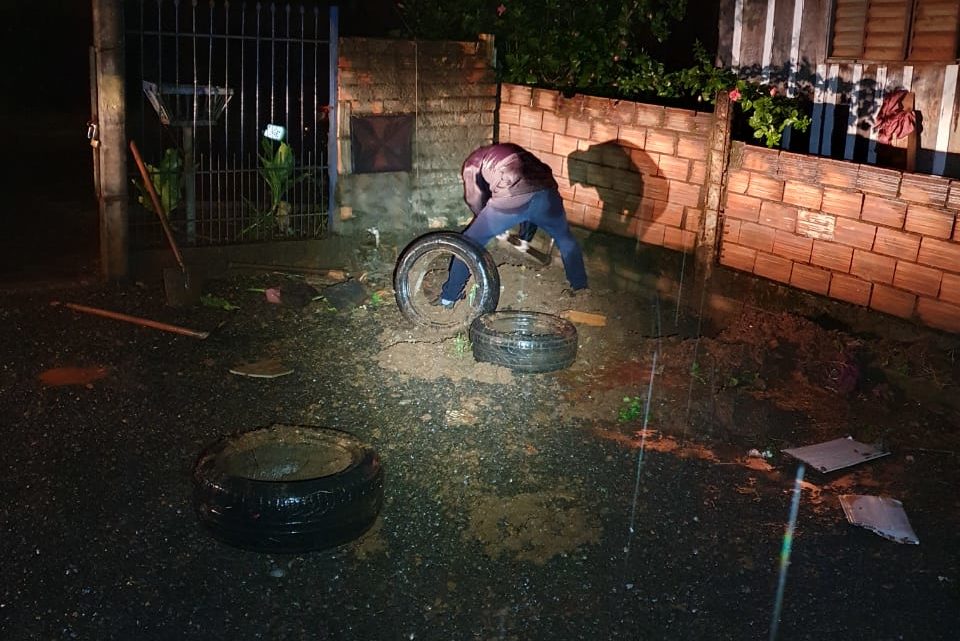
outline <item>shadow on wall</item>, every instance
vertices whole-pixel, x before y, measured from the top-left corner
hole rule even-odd
[[[667,275],[672,279],[679,278],[682,252],[668,252],[657,246],[663,242],[662,224],[679,225],[679,221],[667,221],[667,181],[657,175],[657,165],[645,151],[623,140],[612,140],[570,153],[567,158],[567,171],[571,187],[577,192],[577,204],[586,203],[583,226],[587,231],[582,246],[592,276],[604,275],[615,280],[658,282],[661,275]],[[665,254],[676,254],[676,264],[662,259]],[[588,203],[592,191],[596,193],[596,203]],[[621,238],[611,240],[611,235]]]

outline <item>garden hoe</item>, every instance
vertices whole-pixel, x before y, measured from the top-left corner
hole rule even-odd
[[[166,213],[156,192],[153,182],[136,146],[135,141],[131,140],[129,145],[143,180],[145,188],[149,194],[154,210],[157,214],[171,249],[180,268],[163,268],[163,278],[167,304],[173,307],[180,307],[192,305],[198,303],[201,295],[201,284],[200,279],[189,271],[174,238]]]

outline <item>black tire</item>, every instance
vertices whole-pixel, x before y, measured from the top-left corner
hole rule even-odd
[[[526,311],[498,311],[478,317],[471,324],[469,334],[474,356],[477,361],[487,362],[507,367],[516,372],[535,373],[555,371],[568,367],[575,361],[578,345],[578,334],[575,326],[567,320],[551,314]]]
[[[274,425],[267,428],[226,436],[206,448],[199,457],[193,471],[195,510],[200,521],[214,537],[233,546],[262,552],[299,553],[335,547],[358,537],[375,522],[383,501],[383,472],[377,452],[349,433],[327,428]]]
[[[500,279],[496,264],[486,249],[459,233],[445,231],[428,233],[412,241],[402,252],[395,269],[393,279],[396,302],[403,316],[415,325],[440,330],[449,330],[466,327],[479,315],[494,311],[499,303]],[[446,279],[450,261],[454,256],[465,263],[470,274],[466,287],[467,295],[457,303],[453,310],[445,310],[430,304],[440,296],[440,288]]]

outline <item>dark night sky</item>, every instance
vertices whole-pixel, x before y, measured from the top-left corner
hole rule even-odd
[[[89,90],[88,49],[92,41],[92,10],[89,0],[75,0],[71,2],[56,2],[49,0],[4,0],[0,5],[0,24],[3,28],[2,45],[5,75],[3,97],[0,103],[3,112],[10,114],[89,111]]]
[[[84,118],[89,110],[89,77],[88,50],[93,41],[92,0],[0,0],[0,18],[5,88],[0,99],[0,113],[7,116],[42,113],[82,114]],[[383,35],[396,26],[397,19],[391,0],[345,0],[340,2],[341,30],[342,35]]]
[[[0,24],[3,31],[1,50],[4,55],[5,88],[0,99],[0,115],[34,114],[39,113],[86,114],[89,110],[89,85],[88,50],[92,42],[92,0],[0,0]],[[340,0],[341,35],[381,36],[397,28],[399,19],[392,0]],[[682,58],[689,55],[691,33],[697,34],[709,49],[716,44],[716,6],[712,11],[690,11],[684,27],[675,30],[680,36],[655,55],[666,61],[686,63]]]

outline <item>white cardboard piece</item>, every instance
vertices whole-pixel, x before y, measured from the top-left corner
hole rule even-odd
[[[889,453],[871,445],[860,443],[849,437],[845,437],[818,444],[796,448],[784,449],[783,452],[808,464],[822,473],[830,472],[889,455]]]
[[[840,495],[840,502],[848,521],[852,524],[866,528],[885,538],[898,543],[918,545],[919,541],[910,524],[901,502],[896,499],[864,495]]]

